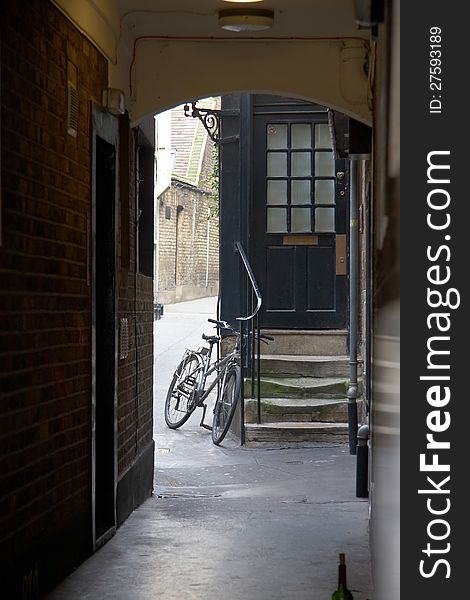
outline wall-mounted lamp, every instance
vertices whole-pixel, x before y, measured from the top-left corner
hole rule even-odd
[[[103,106],[107,108],[110,113],[116,115],[120,115],[124,114],[125,110],[125,96],[123,91],[119,89],[113,88],[108,88],[103,91],[103,96],[102,100]]]
[[[274,20],[274,12],[268,9],[242,8],[226,9],[219,11],[219,26],[225,30],[237,32],[254,31],[260,31],[272,27]]]

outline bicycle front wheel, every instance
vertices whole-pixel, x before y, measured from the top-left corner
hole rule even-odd
[[[219,395],[215,406],[212,427],[212,439],[214,444],[219,445],[225,437],[229,429],[235,412],[238,399],[240,394],[241,380],[241,371],[238,365],[234,364],[229,366],[225,375],[222,388]]]
[[[200,372],[199,368],[200,360],[196,354],[192,353],[185,356],[175,371],[173,378],[168,390],[165,403],[164,414],[166,423],[169,428],[174,429],[178,428],[187,421],[196,407],[196,403],[197,385]]]

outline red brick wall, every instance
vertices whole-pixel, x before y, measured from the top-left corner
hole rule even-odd
[[[27,0],[20,2],[8,1],[2,4],[1,35],[1,138],[2,152],[1,186],[0,309],[0,559],[12,559],[56,531],[60,532],[84,515],[91,528],[91,290],[87,275],[88,233],[91,211],[90,101],[99,104],[102,90],[107,87],[107,62],[101,54],[48,0]],[[152,361],[153,303],[151,279],[137,275],[137,293],[134,289],[134,183],[132,175],[129,182],[129,232],[127,264],[120,274],[119,317],[129,317],[131,349],[128,359],[119,361],[119,475],[123,474],[152,439]],[[72,61],[78,69],[79,121],[77,138],[67,135],[67,61]],[[82,531],[89,545],[90,531]],[[131,157],[134,137],[129,135]]]
[[[119,319],[127,317],[129,329],[129,357],[119,360],[118,369],[118,472],[121,477],[144,449],[152,442],[153,430],[153,279],[136,272],[136,196],[135,163],[137,137],[137,131],[130,131],[127,149],[121,148],[121,152],[126,150],[129,173],[128,190],[121,191],[122,198],[127,192],[127,200],[120,203],[120,218],[121,228],[128,229],[128,239],[121,239],[121,245],[119,249],[120,264]],[[128,248],[122,248],[128,242]]]
[[[3,5],[2,26],[2,245],[0,249],[0,384],[2,399],[2,411],[0,431],[1,543],[14,552],[40,536],[50,526],[58,528],[75,513],[86,511],[90,503],[90,288],[87,284],[87,222],[90,212],[90,99],[98,99],[107,82],[107,62],[49,2],[38,0],[30,2],[8,2]],[[77,139],[66,134],[67,59],[71,59],[78,69],[80,119]]]

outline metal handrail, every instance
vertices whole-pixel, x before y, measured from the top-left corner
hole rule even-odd
[[[259,311],[261,307],[262,303],[262,299],[260,291],[252,270],[252,269],[245,252],[240,242],[235,242],[236,249],[239,253],[247,273],[255,295],[257,300],[257,304],[252,314],[248,316],[244,317],[236,317],[237,320],[242,321],[248,321],[254,318]]]
[[[245,392],[244,388],[245,374],[245,370],[250,366],[251,376],[251,398],[254,399],[255,395],[255,380],[256,382],[257,410],[257,423],[261,424],[260,359],[260,334],[259,313],[262,303],[262,296],[247,256],[240,242],[235,242],[235,247],[239,254],[251,285],[251,293],[247,293],[247,297],[251,296],[251,314],[245,317],[241,316],[236,318],[240,323],[241,346],[240,351],[240,364],[242,372],[241,404],[240,409],[240,432],[241,444],[244,445],[245,441]],[[246,322],[246,354],[243,342],[245,338],[245,324]],[[250,353],[251,355],[251,365],[249,365],[250,361]]]

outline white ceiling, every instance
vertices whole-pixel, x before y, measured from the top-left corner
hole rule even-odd
[[[219,0],[114,0],[123,21],[132,37],[147,35],[192,36],[220,36],[235,37],[240,34],[226,32],[219,28],[217,14],[219,10],[240,7],[264,8],[274,10],[274,25],[271,29],[249,35],[260,36],[290,37],[305,36],[311,37],[338,36],[356,36],[367,37],[369,33],[358,29],[354,21],[353,0],[269,0],[248,4],[236,4]]]

